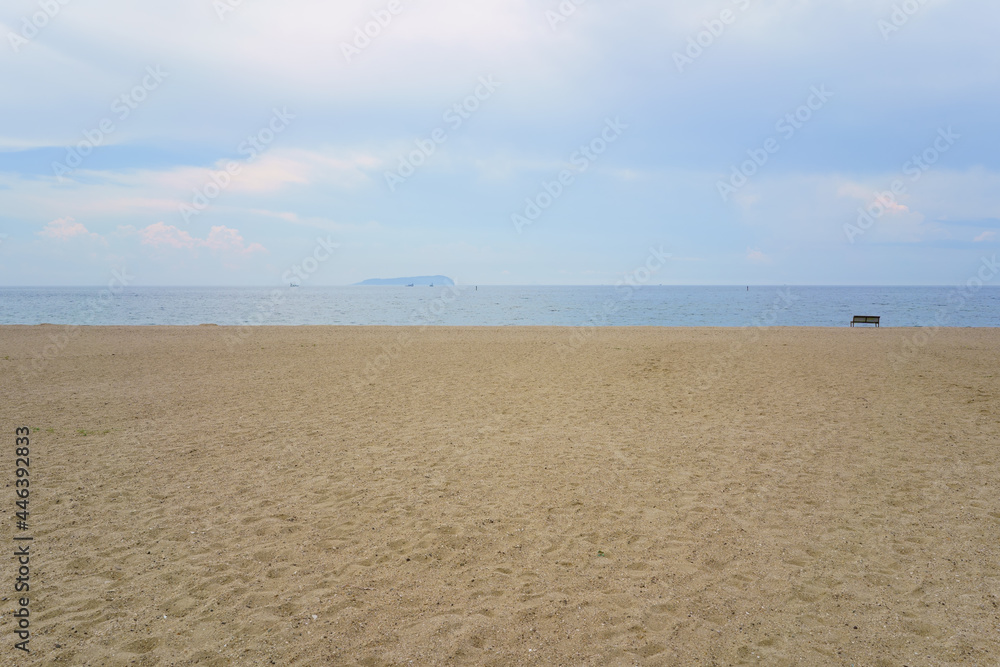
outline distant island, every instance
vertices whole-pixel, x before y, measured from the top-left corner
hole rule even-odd
[[[405,277],[385,279],[369,279],[355,284],[361,286],[432,286],[437,285],[446,286],[450,286],[454,285],[454,281],[448,277],[440,275],[432,276]]]

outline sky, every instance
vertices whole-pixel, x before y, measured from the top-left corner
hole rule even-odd
[[[1000,39],[1000,4],[992,0],[450,0],[145,0],[4,0],[0,19],[0,286],[99,285],[126,274],[133,285],[282,285],[293,270],[303,285],[347,285],[371,278],[443,274],[462,284],[613,284],[654,257],[669,257],[649,279],[654,284],[949,285],[966,282],[1000,246]]]

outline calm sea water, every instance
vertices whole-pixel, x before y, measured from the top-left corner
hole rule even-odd
[[[328,287],[302,287],[294,288],[128,288],[115,293],[97,288],[0,288],[0,324],[189,325],[208,323],[235,325],[521,325],[603,326],[610,325],[700,326],[847,326],[853,315],[880,315],[882,326],[917,326],[1000,327],[1000,287],[750,287],[702,287],[648,286],[632,289],[609,287]]]

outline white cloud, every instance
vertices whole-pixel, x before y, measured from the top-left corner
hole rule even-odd
[[[61,241],[67,241],[71,239],[83,237],[95,240],[103,240],[100,235],[89,231],[82,223],[76,222],[74,218],[68,217],[57,219],[47,223],[43,230],[37,234],[41,236]]]
[[[72,175],[79,177],[76,183],[85,188],[98,184],[150,191],[150,197],[130,200],[116,197],[118,204],[126,203],[137,208],[154,208],[165,206],[176,209],[179,201],[167,199],[172,195],[189,201],[193,188],[203,189],[208,183],[218,183],[221,177],[230,183],[223,192],[259,194],[272,194],[292,185],[326,184],[346,188],[354,188],[369,180],[368,172],[381,166],[381,160],[373,154],[346,150],[332,149],[320,150],[280,149],[276,148],[249,162],[220,159],[211,167],[180,166],[157,170],[115,171],[80,170]],[[230,162],[236,162],[238,169],[236,174],[220,174]]]
[[[208,237],[204,240],[203,245],[211,250],[234,252],[240,254],[252,254],[256,252],[266,252],[264,246],[259,243],[246,244],[243,238],[237,230],[223,226],[213,226],[210,231]]]
[[[248,255],[258,252],[266,252],[266,248],[259,243],[252,243],[248,245],[238,230],[222,226],[213,226],[206,238],[202,239],[193,236],[188,232],[172,225],[168,225],[162,222],[157,222],[137,232],[142,244],[158,248],[188,249],[207,248],[214,251]]]
[[[199,244],[189,233],[174,226],[161,222],[157,222],[143,229],[138,232],[142,244],[157,247],[165,246],[175,248],[195,248]]]
[[[784,244],[823,247],[831,243],[848,243],[843,226],[864,223],[862,239],[867,243],[913,243],[968,239],[967,232],[961,233],[951,222],[1000,218],[1000,203],[995,195],[1000,189],[1000,173],[987,171],[979,167],[966,170],[932,169],[923,173],[917,181],[898,173],[873,174],[862,178],[827,173],[762,174],[754,178],[739,193],[738,219],[759,234],[766,234]],[[881,196],[900,178],[907,188],[893,200]],[[871,222],[861,217],[864,210],[875,212]]]

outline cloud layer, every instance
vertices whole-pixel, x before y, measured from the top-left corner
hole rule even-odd
[[[260,3],[192,0],[135,4],[106,0],[64,4],[42,27],[31,27],[38,3],[14,0],[0,10],[0,84],[17,94],[5,109],[0,149],[0,284],[42,280],[91,283],[114,262],[131,264],[140,284],[271,284],[314,246],[317,235],[335,233],[345,251],[314,282],[341,285],[377,275],[440,273],[479,283],[607,283],[637,263],[652,242],[698,262],[672,262],[664,283],[951,283],[997,245],[1000,222],[1000,138],[995,128],[1000,87],[1000,52],[992,28],[1000,18],[1000,4],[935,0],[901,15],[895,0],[843,3],[796,0],[561,2],[557,0],[484,0],[477,3],[386,1]],[[607,118],[620,118],[628,127],[612,145],[595,143]],[[537,219],[519,229],[511,220],[541,195]],[[850,231],[867,210],[878,212],[860,233]],[[485,96],[482,81],[497,82]]]

